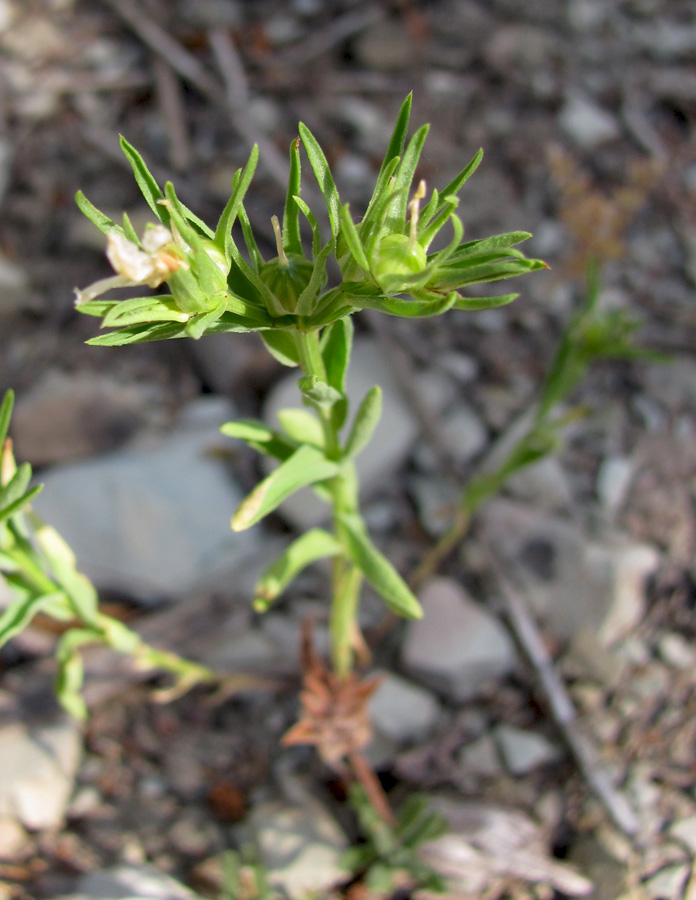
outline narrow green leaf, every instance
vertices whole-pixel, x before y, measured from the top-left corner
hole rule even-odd
[[[401,156],[403,152],[409,122],[412,103],[412,91],[406,97],[400,108],[392,135],[383,161],[380,170],[380,175],[384,172],[393,159]]]
[[[252,419],[225,422],[220,428],[221,433],[227,436],[245,441],[264,442],[277,439],[277,432],[269,427],[263,421]]]
[[[321,241],[321,235],[317,219],[309,207],[301,197],[295,195],[293,199],[299,209],[307,219],[310,225],[312,232],[312,256],[315,257],[320,253],[322,244]]]
[[[331,478],[338,473],[340,467],[334,462],[327,460],[323,453],[314,447],[304,445],[299,448],[283,463],[257,486],[240,505],[232,519],[232,530],[241,531],[252,526],[278,507],[286,498],[302,487]]]
[[[464,258],[482,253],[487,253],[493,250],[503,250],[525,241],[532,237],[531,233],[522,231],[515,231],[491,236],[487,238],[468,242],[460,245],[456,255],[457,259]]]
[[[81,693],[84,680],[84,665],[78,648],[84,644],[99,640],[99,635],[94,633],[91,629],[71,629],[61,637],[56,652],[56,658],[59,668],[55,687],[57,698],[65,710],[71,715],[80,720],[87,719],[87,707]]]
[[[500,307],[508,304],[514,301],[520,295],[516,293],[503,295],[486,297],[458,297],[452,307],[458,310],[475,311]]]
[[[21,496],[0,510],[0,522],[6,521],[15,515],[27,506],[43,489],[43,485],[36,485]]]
[[[224,209],[218,222],[215,233],[215,242],[224,250],[226,259],[230,259],[231,230],[240,209],[244,197],[253,177],[258,160],[258,147],[256,143],[252,148],[248,161],[242,172]]]
[[[131,165],[135,179],[148,205],[156,217],[165,225],[169,226],[169,215],[167,209],[158,202],[163,199],[163,194],[156,181],[150,172],[138,151],[121,135],[120,140],[121,149]]]
[[[468,164],[464,168],[440,193],[440,197],[456,196],[460,191],[466,182],[476,170],[482,161],[483,155],[483,150],[479,149]]]
[[[296,345],[292,337],[287,330],[276,329],[259,332],[261,337],[268,350],[275,359],[283,365],[290,367],[295,367],[299,365],[299,358]]]
[[[352,348],[354,327],[350,317],[345,317],[335,322],[331,327],[325,344],[322,349],[322,356],[326,372],[328,384],[341,394],[345,394],[345,380],[350,360]]]
[[[123,215],[123,229],[125,237],[141,249],[142,247],[140,239],[137,234],[128,214],[124,210]]]
[[[300,135],[319,186],[321,192],[325,200],[329,216],[331,230],[334,237],[338,234],[340,225],[340,199],[326,158],[314,136],[304,124],[300,123],[299,128]]]
[[[107,234],[113,230],[125,236],[124,230],[111,219],[95,207],[86,197],[82,191],[78,191],[75,196],[76,203],[78,207],[88,220],[92,222],[102,233]]]
[[[290,144],[290,171],[284,211],[282,237],[283,246],[286,252],[302,255],[303,251],[301,240],[299,216],[299,209],[293,197],[300,195],[301,185],[301,163],[299,149],[301,138],[297,137]]]
[[[353,515],[339,515],[338,518],[347,538],[351,558],[377,593],[381,596],[392,611],[401,616],[414,619],[422,618],[423,612],[417,599],[395,568],[373,544],[361,519]]]
[[[14,473],[5,485],[0,490],[0,507],[3,507],[13,502],[26,493],[32,474],[32,469],[30,464],[25,462],[15,469]]]
[[[286,408],[279,411],[277,415],[282,428],[286,435],[297,444],[310,444],[321,449],[324,443],[324,437],[321,424],[313,413],[303,408]]]
[[[438,295],[432,295],[434,299],[405,299],[397,297],[389,297],[383,296],[376,298],[365,296],[358,296],[354,297],[354,303],[357,308],[371,308],[390,315],[408,318],[421,318],[430,317],[442,314],[455,306],[458,296],[456,292],[452,292],[444,296]]]
[[[33,520],[36,544],[45,557],[57,582],[64,590],[78,618],[85,624],[94,625],[96,619],[98,604],[97,592],[87,577],[77,571],[74,553],[67,543],[54,528],[42,522],[35,514]]]
[[[110,347],[141,343],[178,337],[182,337],[185,333],[183,324],[171,323],[162,323],[155,325],[134,325],[92,338],[87,341],[87,345]]]
[[[122,327],[159,321],[184,323],[188,321],[190,316],[179,309],[171,295],[161,295],[135,298],[119,301],[105,313],[101,327]]]
[[[327,280],[326,267],[328,259],[336,245],[333,237],[314,258],[314,267],[308,283],[299,296],[295,310],[295,316],[310,316],[313,312],[317,297]]]
[[[11,639],[23,631],[35,616],[54,601],[64,596],[60,591],[53,594],[38,594],[33,593],[27,597],[22,597],[10,603],[4,610],[0,616],[0,647],[4,646]]]
[[[282,554],[262,575],[257,582],[253,604],[256,612],[265,612],[273,601],[279,596],[296,576],[309,565],[321,559],[342,554],[342,547],[333,535],[321,529],[315,528],[308,531],[292,542]]]
[[[340,215],[342,228],[342,237],[345,241],[352,256],[355,261],[364,271],[369,272],[370,268],[368,260],[361,242],[359,234],[350,214],[349,204],[346,204],[341,207]]]
[[[429,130],[429,125],[424,125],[412,136],[396,171],[394,185],[395,199],[390,203],[385,222],[386,233],[404,233],[405,229],[408,200],[408,193],[413,180],[423,146]]]
[[[347,440],[343,450],[344,458],[352,458],[358,455],[368,444],[381,417],[382,403],[382,392],[380,387],[375,385],[368,392],[363,399],[356,414]]]
[[[241,205],[238,214],[238,219],[241,227],[245,245],[252,263],[253,268],[258,274],[265,262],[265,260],[257,244],[249,218],[243,203]],[[246,292],[241,291],[242,294]]]
[[[7,437],[13,408],[15,396],[13,391],[10,389],[5,392],[2,403],[0,406],[0,452]]]

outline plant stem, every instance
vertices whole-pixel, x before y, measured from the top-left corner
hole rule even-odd
[[[362,572],[350,560],[347,535],[340,519],[342,515],[358,515],[358,488],[354,464],[345,461],[338,474],[329,483],[333,515],[334,533],[346,552],[336,557],[333,566],[330,623],[331,655],[335,673],[341,677],[347,677],[352,670],[359,597],[362,581]],[[327,376],[320,348],[318,329],[304,334],[298,330],[295,334],[295,340],[302,369],[305,375],[325,381]],[[327,458],[340,458],[340,440],[329,409],[317,406],[316,410],[322,426]]]

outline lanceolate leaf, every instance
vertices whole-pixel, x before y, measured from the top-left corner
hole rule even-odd
[[[303,251],[300,232],[299,211],[297,204],[293,197],[299,196],[301,187],[301,166],[299,148],[301,138],[297,137],[292,142],[290,148],[290,171],[284,211],[282,236],[283,246],[286,252],[302,255]]]
[[[300,123],[299,132],[320,189],[326,203],[331,227],[332,235],[336,236],[339,231],[340,200],[328,163],[321,148],[311,132],[304,124]]]
[[[422,618],[423,612],[417,599],[391,563],[376,548],[369,537],[361,520],[356,516],[340,515],[339,519],[348,540],[350,556],[377,593],[381,596],[392,611],[401,616],[414,619]]]
[[[120,145],[122,150],[132,167],[135,179],[148,205],[156,217],[166,225],[169,225],[169,215],[165,207],[158,202],[163,199],[163,193],[138,152],[124,137],[120,135]]]
[[[7,436],[12,412],[14,404],[14,392],[11,390],[7,390],[4,395],[2,403],[0,406],[0,452],[2,451],[2,447]]]
[[[354,327],[350,317],[345,317],[337,321],[332,325],[325,344],[322,350],[322,355],[329,385],[342,394],[345,392],[345,380],[351,354]]]
[[[458,297],[452,308],[459,310],[474,311],[499,307],[506,305],[515,300],[519,295],[514,293],[504,295],[485,297]]]
[[[278,329],[261,331],[261,337],[272,356],[283,365],[290,367],[295,367],[299,365],[299,358],[296,345],[291,335],[288,331]]]
[[[383,161],[380,170],[380,176],[395,157],[401,157],[405,145],[405,141],[409,122],[412,103],[412,91],[406,97],[401,106],[393,132]]]
[[[43,488],[43,485],[36,485],[20,497],[1,509],[0,510],[0,522],[7,520],[25,508]]]
[[[357,456],[368,444],[380,419],[382,406],[382,392],[380,386],[373,386],[368,392],[361,403],[354,420],[343,452],[345,457],[350,458]]]
[[[119,226],[111,219],[95,207],[86,197],[82,191],[78,191],[75,196],[76,204],[81,211],[102,233],[107,234],[113,230],[125,236],[124,229]]]
[[[215,235],[215,241],[224,250],[226,258],[230,259],[231,230],[242,204],[243,199],[253,177],[258,160],[258,145],[253,145],[248,162],[242,171],[230,198],[225,207],[217,225]]]
[[[306,443],[321,448],[324,443],[324,434],[320,423],[314,414],[305,408],[286,408],[279,411],[277,415],[283,430],[290,439],[298,445]]]
[[[51,604],[63,598],[63,593],[58,591],[53,594],[33,594],[27,597],[22,597],[10,603],[0,616],[0,647],[22,631],[38,613]]]
[[[340,467],[334,462],[327,460],[323,453],[314,447],[304,445],[299,448],[283,463],[254,489],[241,504],[232,519],[232,530],[241,531],[250,527],[274,510],[290,495],[301,488],[332,477],[338,473]]]
[[[255,590],[254,608],[259,612],[265,611],[268,607],[303,569],[320,559],[338,555],[342,552],[342,547],[333,535],[321,529],[316,528],[310,530],[296,539],[264,573],[257,582]]]
[[[395,199],[391,204],[385,222],[387,232],[403,233],[405,228],[407,206],[408,202],[408,192],[412,183],[423,146],[429,130],[429,125],[423,125],[412,137],[396,171],[394,188],[395,192]]]

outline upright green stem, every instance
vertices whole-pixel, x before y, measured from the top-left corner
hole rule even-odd
[[[357,622],[359,596],[362,583],[362,572],[350,560],[348,549],[348,539],[341,521],[341,516],[358,514],[358,492],[354,464],[349,461],[343,464],[338,475],[333,478],[329,486],[333,511],[334,532],[338,540],[346,550],[345,554],[335,557],[332,579],[332,599],[329,628],[330,632],[332,663],[337,676],[347,676],[352,668]],[[317,330],[304,333],[298,330],[295,334],[295,340],[302,369],[304,374],[326,381],[326,371],[319,344],[319,334]],[[329,410],[316,407],[323,430],[326,454],[330,458],[338,459],[340,455],[340,441]]]

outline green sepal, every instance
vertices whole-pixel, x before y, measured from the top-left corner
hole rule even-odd
[[[412,183],[421,152],[429,130],[429,125],[424,125],[414,134],[405,150],[395,174],[395,179],[393,187],[394,197],[388,209],[384,224],[385,233],[403,233],[405,229],[409,189]]]
[[[309,282],[298,298],[295,313],[299,316],[309,316],[313,313],[317,298],[319,293],[326,283],[327,279],[326,267],[328,259],[335,247],[335,242],[333,237],[320,251],[313,259],[314,267]]]
[[[366,579],[385,602],[390,609],[398,615],[406,618],[419,619],[423,617],[423,611],[416,597],[391,563],[373,544],[361,519],[354,515],[338,514],[338,519],[346,535],[351,559],[363,573]]]
[[[327,207],[332,235],[337,237],[340,226],[340,199],[326,158],[321,148],[311,132],[304,124],[299,123],[299,132],[320,189]]]
[[[339,467],[336,463],[326,459],[323,453],[314,447],[302,445],[289,458],[254,488],[241,504],[232,518],[232,531],[243,531],[255,524],[278,507],[285,499],[303,487],[334,477],[339,472]]]
[[[342,240],[344,240],[353,259],[362,270],[366,272],[370,272],[370,265],[361,241],[360,236],[350,214],[349,203],[341,206],[340,215],[342,229],[341,234]]]
[[[339,555],[343,552],[341,545],[334,536],[322,529],[314,528],[306,532],[290,544],[277,560],[273,562],[257,581],[253,605],[256,612],[265,612],[271,604],[285,589],[297,575],[309,565],[321,559]]]
[[[367,392],[360,405],[353,421],[350,432],[343,449],[343,458],[352,458],[358,455],[368,444],[381,417],[382,405],[382,392],[379,386],[375,385]]]

